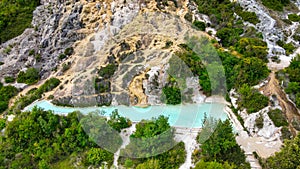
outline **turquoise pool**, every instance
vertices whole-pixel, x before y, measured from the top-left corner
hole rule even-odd
[[[106,112],[101,115],[105,116],[109,116],[113,110],[117,109],[120,115],[128,118],[134,122],[138,122],[144,119],[149,119],[157,117],[161,115],[169,117],[169,122],[171,126],[193,128],[198,128],[202,126],[202,122],[206,113],[207,116],[223,120],[227,119],[227,115],[224,111],[224,104],[216,103],[189,104],[175,105],[164,105],[150,106],[145,108],[130,106],[122,106],[96,107],[64,107],[53,105],[51,102],[44,100],[33,103],[24,109],[24,111],[31,110],[35,105],[46,110],[50,110],[57,114],[66,114],[75,111],[79,111],[85,114],[93,111]]]

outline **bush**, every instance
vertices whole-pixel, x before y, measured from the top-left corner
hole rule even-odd
[[[257,112],[267,106],[269,101],[268,97],[265,96],[258,92],[260,91],[253,89],[247,84],[244,84],[239,90],[240,97],[238,101],[238,104],[240,108],[246,108],[248,113],[252,113]]]
[[[64,54],[59,54],[58,59],[61,60],[65,59],[67,56]]]
[[[115,64],[109,64],[104,67],[100,67],[102,68],[98,71],[98,75],[106,79],[107,79],[113,76],[114,72],[116,71],[117,67]]]
[[[28,55],[30,56],[35,54],[35,50],[33,49],[31,50],[30,50]]]
[[[292,43],[287,43],[289,44],[284,44],[282,47],[286,50],[286,54],[289,55],[293,53],[296,48]]]
[[[292,138],[292,134],[287,126],[283,126],[281,129],[281,139],[283,140],[288,139],[288,140]]]
[[[278,11],[283,11],[283,7],[288,5],[290,2],[290,0],[262,0],[263,5],[271,9]]]
[[[264,125],[264,120],[262,115],[260,114],[258,118],[256,118],[255,122],[256,126],[260,129],[262,129]]]
[[[42,60],[41,54],[37,54],[36,53],[35,58],[37,62],[41,61],[41,58]]]
[[[101,162],[107,162],[109,166],[111,166],[113,162],[113,153],[107,151],[100,148],[91,148],[87,153],[86,157],[87,163],[88,164],[92,165],[99,166],[103,163]]]
[[[165,98],[166,104],[177,105],[175,104],[180,104],[181,102],[181,93],[179,88],[175,87],[165,87],[163,88],[163,92],[165,96],[164,98],[163,96],[163,101]]]
[[[296,14],[289,14],[288,17],[289,20],[293,22],[299,22],[300,20],[300,16]]]
[[[204,22],[199,21],[195,20],[193,23],[193,27],[199,30],[204,31],[205,31],[206,25]]]
[[[74,50],[71,46],[70,48],[66,48],[64,52],[65,55],[69,56],[73,54]]]
[[[262,40],[258,38],[241,38],[236,45],[236,50],[242,54],[246,57],[254,57],[259,58],[262,60],[266,62],[268,62],[267,55],[268,54],[267,49],[267,44]]]
[[[38,82],[38,81],[40,77],[39,78],[39,73],[37,69],[33,68],[29,68],[25,71],[27,72],[20,71],[17,77],[17,82],[20,83],[25,83],[29,85],[31,85],[37,82]]]
[[[15,82],[15,78],[10,76],[6,76],[5,78],[4,76],[5,83],[11,83]]]
[[[243,8],[241,7],[237,7],[236,9],[236,13],[243,18],[243,20],[251,23],[255,25],[260,22],[260,21],[257,16],[255,12],[253,12],[243,11]]]
[[[287,120],[284,115],[282,111],[278,109],[274,109],[276,110],[272,110],[268,112],[268,114],[270,118],[273,122],[276,127],[287,126],[288,126],[288,124]]]
[[[128,119],[119,115],[118,112],[118,110],[114,110],[111,115],[110,118],[107,123],[114,129],[118,131],[119,132],[121,132],[121,129],[127,128],[131,126],[131,121]]]
[[[18,89],[13,86],[8,85],[10,86],[5,86],[1,87],[0,92],[0,114],[4,112],[8,107],[9,101],[10,99],[18,94]]]
[[[69,68],[70,70],[71,64],[70,62],[67,63],[63,63],[62,68],[62,72],[64,72],[68,70]]]
[[[0,131],[5,128],[6,124],[6,120],[4,119],[0,119]]]
[[[240,35],[244,32],[244,30],[239,28],[223,28],[219,30],[218,30],[216,34],[217,37],[221,39],[221,42],[224,47],[227,47],[235,45],[239,40],[240,39]]]
[[[22,0],[17,1],[5,0],[1,0],[0,3],[0,44],[21,34],[27,28],[31,26],[31,23],[34,9],[39,5],[39,0],[32,0],[28,1]]]
[[[56,87],[60,84],[60,80],[55,78],[51,78],[48,80],[42,85],[37,89],[33,89],[33,90],[27,92],[26,95],[27,96],[24,96],[15,101],[14,105],[8,110],[12,113],[20,113],[22,109],[29,105],[36,100],[41,98],[43,93],[50,91]]]

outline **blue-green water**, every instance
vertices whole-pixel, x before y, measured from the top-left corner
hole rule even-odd
[[[48,101],[43,100],[34,103],[25,108],[25,110],[31,110],[35,105],[46,110],[50,110],[57,114],[66,114],[75,111],[79,111],[85,114],[95,111],[104,112],[103,116],[109,116],[113,110],[117,109],[120,115],[128,118],[134,122],[138,122],[144,119],[149,120],[149,119],[157,117],[161,115],[169,117],[169,122],[171,126],[183,127],[192,128],[197,128],[201,127],[205,114],[209,117],[224,120],[228,117],[224,111],[224,104],[216,103],[189,104],[175,105],[164,105],[150,106],[145,108],[130,106],[122,106],[96,107],[83,107],[85,108],[77,107],[63,107],[54,105]]]

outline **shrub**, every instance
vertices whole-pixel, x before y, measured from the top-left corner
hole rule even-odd
[[[11,83],[15,82],[15,78],[10,76],[6,76],[5,78],[4,76],[5,83]]]
[[[287,126],[283,126],[281,129],[281,139],[283,140],[287,139],[291,139],[292,138],[292,134]]]
[[[239,107],[244,108],[246,108],[248,113],[253,113],[258,111],[267,106],[269,101],[268,97],[265,96],[260,93],[259,92],[259,91],[250,87],[249,85],[245,84],[239,89],[239,91],[240,97],[238,101]]]
[[[268,112],[268,114],[270,118],[273,122],[276,127],[287,126],[288,126],[288,123],[282,111],[278,109],[274,109],[276,110],[272,110]]]
[[[278,11],[283,11],[283,7],[288,5],[290,2],[290,0],[262,0],[263,5],[271,9]]]
[[[22,34],[25,29],[31,26],[31,23],[34,9],[39,5],[39,0],[32,0],[28,1],[22,0],[15,1],[7,0],[1,0],[0,3],[0,31],[0,44],[21,34]]]
[[[64,52],[65,55],[69,56],[73,54],[74,50],[71,46],[70,48],[66,48]]]
[[[284,44],[282,47],[286,50],[286,54],[289,55],[293,53],[296,48],[292,43],[287,43],[289,44]]]
[[[42,57],[41,59],[41,54],[37,54],[36,53],[35,58],[37,62],[41,61]]]
[[[60,54],[58,57],[59,60],[62,60],[66,58],[67,56],[64,54]]]
[[[98,71],[98,75],[106,79],[111,78],[109,77],[113,76],[114,72],[116,71],[117,67],[115,64],[109,64],[104,67],[100,67],[102,68]]]
[[[264,124],[264,120],[262,115],[260,114],[258,118],[256,118],[255,122],[256,126],[260,129],[263,128]]]
[[[204,22],[199,21],[195,20],[193,23],[193,27],[199,30],[204,31],[205,31],[206,25]]]
[[[6,120],[4,119],[0,119],[0,131],[5,128],[6,124]]]
[[[11,85],[7,86],[4,86],[0,88],[0,114],[8,108],[9,101],[10,99],[18,94],[18,89],[13,86],[9,86]]]
[[[39,78],[39,73],[37,69],[33,68],[29,68],[25,71],[27,72],[22,72],[24,71],[19,72],[17,79],[17,82],[20,83],[25,83],[29,85],[36,83],[39,80],[40,76]]]
[[[244,21],[250,22],[251,23],[255,25],[260,22],[260,21],[257,16],[255,12],[242,11],[242,9],[238,10],[236,10],[238,15],[242,17]]]
[[[63,73],[64,72],[68,70],[71,66],[71,63],[69,62],[67,63],[63,63],[62,68]]]
[[[162,98],[165,99],[167,104],[171,104],[173,105],[180,104],[181,102],[181,93],[179,88],[175,87],[164,87],[163,90],[164,95],[165,93],[165,97]]]
[[[223,28],[219,30],[218,29],[216,36],[221,39],[221,42],[224,47],[227,47],[235,45],[239,40],[240,39],[240,35],[244,32],[244,30],[239,28]]]
[[[33,49],[29,51],[29,56],[30,56],[35,54],[35,50]]]
[[[299,22],[300,20],[300,16],[296,14],[289,14],[288,17],[289,20],[293,22]]]
[[[60,80],[55,78],[50,78],[42,85],[37,89],[35,89],[31,90],[26,93],[26,96],[24,96],[18,99],[14,104],[9,110],[12,113],[20,113],[22,109],[23,109],[30,104],[36,100],[41,98],[43,93],[50,91],[56,87],[60,84]],[[1,93],[1,89],[0,91]]]

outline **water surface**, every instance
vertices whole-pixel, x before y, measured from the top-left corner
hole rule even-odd
[[[173,105],[160,105],[150,106],[145,108],[132,106],[125,106],[121,105],[119,106],[97,107],[65,107],[53,105],[51,102],[44,100],[33,103],[24,109],[25,111],[30,110],[35,106],[42,108],[45,110],[49,110],[53,111],[53,113],[62,115],[70,113],[75,111],[79,111],[84,114],[91,112],[97,111],[102,113],[102,115],[107,117],[110,116],[113,110],[117,109],[120,115],[128,118],[134,122],[138,122],[144,119],[149,120],[153,118],[159,117],[161,115],[165,116],[169,118],[168,120],[171,126],[193,128],[197,128],[202,127],[204,116],[211,117],[223,120],[227,119],[227,115],[224,111],[224,104],[216,103],[189,104]]]

